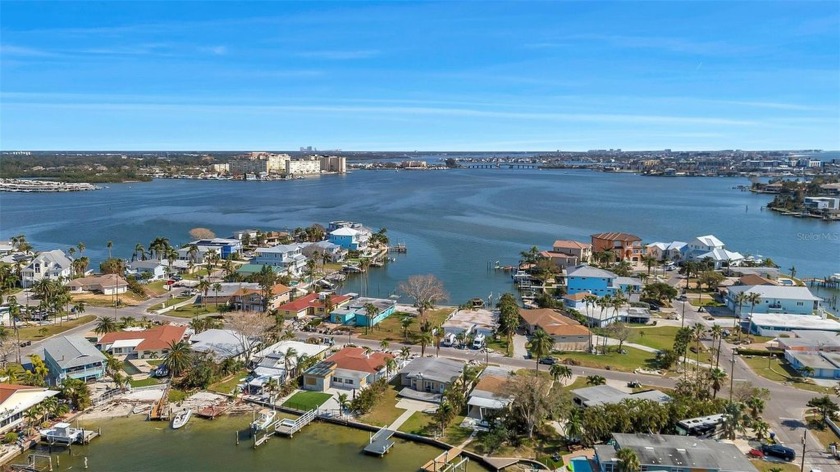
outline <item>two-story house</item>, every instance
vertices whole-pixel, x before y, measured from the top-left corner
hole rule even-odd
[[[364,250],[367,246],[369,234],[349,227],[341,227],[329,233],[329,242],[348,250]]]
[[[551,252],[555,253],[564,254],[577,258],[579,264],[586,264],[591,262],[592,249],[592,245],[588,243],[571,240],[557,240],[553,243]]]
[[[809,315],[819,310],[822,299],[812,294],[808,287],[800,286],[754,285],[734,285],[729,287],[725,300],[728,307],[743,319],[754,313],[761,314],[771,313]],[[755,294],[759,297],[757,303],[744,302],[739,304],[737,300],[740,293],[744,293],[748,296]]]
[[[365,388],[378,379],[388,376],[388,359],[394,359],[393,355],[383,352],[365,352],[364,348],[354,347],[347,347],[330,356],[309,369],[303,375],[303,390],[324,391],[331,388],[350,389],[360,389]]]
[[[688,243],[688,259],[697,261],[710,260],[714,263],[714,268],[718,269],[736,264],[744,260],[744,256],[739,253],[727,250],[724,243],[713,235],[707,235],[703,236],[698,236]]]
[[[101,379],[105,374],[106,357],[82,336],[60,336],[48,340],[43,344],[44,354],[44,361],[49,371],[48,380],[50,385],[58,385],[68,378],[80,379],[87,382]]]
[[[187,326],[161,325],[146,330],[128,331],[119,331],[106,333],[96,344],[99,349],[117,356],[126,355],[134,355],[140,359],[157,359],[165,357],[169,352],[170,346],[174,343],[184,340],[187,335]]]
[[[335,309],[330,313],[330,319],[331,323],[350,324],[355,326],[370,327],[374,326],[392,314],[396,311],[396,301],[389,299],[382,299],[363,297],[350,300],[346,306]],[[373,307],[371,317],[368,316],[368,305]]]
[[[0,383],[0,435],[4,435],[21,424],[26,417],[26,412],[39,404],[48,398],[58,395],[60,393],[55,390],[49,390],[44,387],[23,385],[4,383]]]
[[[213,238],[211,239],[202,239],[190,242],[189,245],[195,245],[202,252],[207,252],[213,250],[217,251],[222,259],[227,259],[242,251],[242,245],[240,240],[233,238],[229,239],[225,238]]]
[[[267,248],[257,248],[255,252],[255,257],[251,259],[251,264],[269,266],[278,271],[287,273],[291,276],[297,276],[301,274],[306,262],[306,258],[302,253],[303,246],[299,244],[291,244],[287,245],[279,245]]]
[[[35,256],[21,271],[21,280],[23,288],[30,288],[38,282],[42,280],[57,280],[70,278],[72,271],[72,260],[60,249],[42,252]]]
[[[652,257],[658,261],[665,261],[678,262],[683,260],[688,249],[688,243],[679,241],[674,241],[672,242],[656,242],[649,244],[645,247],[648,256]]]
[[[168,264],[166,261],[162,261],[150,259],[151,260],[136,260],[127,264],[125,271],[126,275],[132,275],[139,279],[143,279],[153,281],[162,279],[166,277],[168,269]]]
[[[613,261],[621,261],[638,262],[642,255],[642,251],[641,238],[632,234],[617,232],[607,232],[591,235],[591,250],[593,254],[607,252],[613,252]]]
[[[287,319],[299,319],[305,316],[328,316],[333,310],[338,310],[346,306],[350,302],[351,297],[347,295],[340,295],[321,292],[323,293],[311,293],[281,305],[277,309],[279,314]]]

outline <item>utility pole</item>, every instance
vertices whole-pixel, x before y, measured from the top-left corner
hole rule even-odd
[[[734,374],[735,358],[736,352],[734,346],[731,351],[731,367],[729,375],[730,375],[730,384],[729,401],[731,404],[733,398],[734,378]]]
[[[801,459],[800,472],[804,472],[804,468],[805,452],[806,447],[807,429],[806,429],[803,434],[802,443],[802,452]]]

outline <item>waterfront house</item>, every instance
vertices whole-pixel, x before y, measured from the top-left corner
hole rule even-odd
[[[392,314],[396,311],[396,301],[389,299],[380,299],[376,298],[360,297],[349,301],[342,306],[334,309],[329,314],[330,322],[334,323],[364,327],[370,327],[374,326]],[[367,312],[367,305],[372,305],[375,309],[373,316],[369,318]]]
[[[683,260],[689,243],[678,241],[674,241],[672,242],[656,242],[649,244],[645,247],[648,256],[652,257],[658,261],[665,261],[678,262]]]
[[[126,275],[133,275],[138,279],[142,279],[152,281],[160,280],[166,277],[168,269],[168,264],[158,260],[136,260],[126,264]]]
[[[287,319],[299,319],[308,316],[327,316],[330,312],[347,306],[351,299],[349,295],[339,295],[327,292],[311,293],[281,305],[277,309],[280,315]]]
[[[83,277],[71,280],[67,285],[72,293],[95,292],[107,295],[125,294],[128,289],[128,283],[121,277],[115,274],[106,274],[98,276],[91,276]]]
[[[788,350],[785,353],[785,358],[792,368],[796,371],[801,372],[804,368],[809,367],[814,371],[808,376],[819,379],[840,379],[840,353],[836,352],[807,352]]]
[[[589,407],[607,404],[616,404],[628,399],[637,400],[647,400],[659,403],[666,403],[671,401],[671,397],[664,393],[654,389],[640,392],[629,393],[608,385],[597,385],[576,389],[571,391],[574,404],[580,407]]]
[[[571,318],[565,316],[555,309],[525,309],[519,308],[519,315],[523,326],[531,335],[539,327],[553,338],[556,349],[563,351],[582,351],[588,348],[590,340],[590,330]]]
[[[775,267],[750,267],[741,266],[733,268],[731,266],[728,271],[733,276],[739,277],[749,275],[756,275],[768,280],[774,281],[778,280],[780,273],[780,269]]]
[[[323,392],[331,388],[348,389],[360,389],[366,387],[376,380],[388,376],[387,360],[395,358],[391,354],[383,352],[365,352],[364,348],[354,347],[347,347],[330,356],[309,369],[303,375],[303,389]]]
[[[42,280],[60,280],[70,278],[72,269],[72,260],[61,250],[58,249],[39,253],[21,270],[21,282],[23,288],[31,288],[38,282]]]
[[[748,286],[761,285],[780,285],[774,281],[760,276],[755,274],[748,274],[743,276],[739,277],[734,285],[744,285]]]
[[[637,262],[641,259],[642,251],[641,238],[632,234],[617,232],[608,232],[591,235],[591,248],[592,254],[607,252],[613,252],[613,261],[622,261]]]
[[[578,260],[578,264],[591,263],[592,245],[588,243],[571,240],[557,240],[553,243],[551,252],[557,254],[563,254],[574,257]]]
[[[468,398],[467,405],[467,416],[482,421],[486,419],[488,415],[492,415],[508,406],[512,400],[504,391],[504,386],[510,377],[510,372],[504,369],[498,367],[488,366],[480,375],[476,384]]]
[[[198,248],[200,252],[205,253],[209,251],[216,251],[222,259],[226,259],[234,257],[234,255],[242,251],[242,245],[240,240],[233,238],[229,239],[225,238],[210,238],[206,239],[201,239],[190,242],[188,246],[194,245]]]
[[[835,211],[840,210],[840,198],[832,197],[804,197],[804,207],[809,210],[818,211]]]
[[[566,279],[567,283],[567,294],[575,294],[584,292],[598,296],[611,295],[615,294],[615,281],[618,276],[610,271],[586,265],[580,265],[568,270]]]
[[[303,247],[302,251],[303,255],[309,258],[315,257],[315,261],[319,263],[323,261],[322,256],[326,254],[328,261],[334,263],[342,261],[347,254],[347,250],[342,247],[327,240],[311,243],[302,243]]]
[[[298,362],[305,357],[321,360],[330,349],[328,345],[307,343],[291,340],[286,340],[274,344],[255,354],[253,358],[253,378],[249,382],[247,387],[249,394],[260,394],[269,380],[277,380],[281,383],[285,382],[297,371]]]
[[[791,330],[789,334],[793,337],[780,337],[776,340],[779,349],[785,350],[805,352],[818,352],[822,351],[829,352],[840,352],[840,338],[837,332],[816,330]]]
[[[707,235],[694,238],[688,245],[688,259],[696,261],[711,260],[716,270],[725,267],[736,265],[744,260],[744,256],[739,253],[727,250],[723,242],[713,235]]]
[[[465,367],[465,361],[439,357],[420,357],[414,359],[399,371],[400,383],[404,388],[397,395],[424,401],[439,402],[445,389],[451,385],[459,379]]]
[[[60,393],[55,390],[50,390],[44,387],[22,385],[7,383],[0,383],[0,435],[4,435],[17,427],[22,423],[26,416],[26,412],[39,404],[48,398],[56,396]]]
[[[488,338],[495,332],[498,326],[499,314],[497,311],[485,309],[459,309],[446,320],[442,325],[443,331],[447,334],[452,334],[456,336],[460,333],[464,333],[465,336],[470,335],[483,335]]]
[[[232,296],[229,302],[232,307],[236,310],[247,311],[261,311],[276,308],[289,301],[292,289],[282,284],[273,284],[268,300],[265,299],[262,287],[240,287]]]
[[[564,269],[575,266],[580,264],[580,260],[575,256],[563,253],[559,253],[550,251],[540,251],[539,257],[547,259],[560,269]]]
[[[825,319],[817,315],[766,313],[767,314],[755,313],[750,316],[749,332],[763,336],[776,336],[797,330],[807,330],[840,332],[840,323],[832,319]]]
[[[250,262],[254,264],[273,267],[277,272],[283,272],[295,277],[300,275],[306,263],[306,258],[302,253],[303,246],[300,244],[290,244],[286,245],[279,245],[267,248],[256,248],[255,255]]]
[[[726,306],[742,318],[747,318],[749,314],[778,313],[809,315],[819,311],[822,299],[813,295],[807,287],[799,286],[753,285],[734,285],[729,287],[725,298]],[[740,307],[736,300],[740,293],[755,294],[759,295],[759,301],[754,306],[749,303],[743,303]]]
[[[68,378],[80,379],[86,382],[101,379],[105,374],[105,356],[92,344],[81,336],[58,336],[45,341],[43,345],[44,355],[44,361],[49,371],[48,378],[49,385],[58,385]]]
[[[628,449],[633,451],[638,459],[640,470],[663,472],[703,471],[708,472],[757,472],[757,470],[736,445],[719,441],[688,436],[649,434],[634,434],[612,433],[612,440],[607,444],[594,446],[595,450],[594,461],[598,472],[616,472],[620,470],[619,449]]]
[[[120,331],[107,333],[97,341],[96,345],[101,351],[108,352],[116,356],[135,356],[140,359],[159,359],[165,357],[169,352],[170,344],[184,340],[187,336],[187,326],[161,325],[149,329],[143,330]]]
[[[217,361],[221,361],[228,358],[243,360],[250,356],[247,355],[259,346],[259,342],[255,340],[246,338],[242,335],[232,330],[220,329],[211,329],[195,334],[190,337],[190,348],[194,351],[200,353],[207,353]]]
[[[329,232],[329,242],[339,246],[347,250],[353,250],[358,251],[366,248],[369,237],[370,235],[350,227],[342,227]]]

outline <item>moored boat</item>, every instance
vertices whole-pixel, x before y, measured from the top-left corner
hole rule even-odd
[[[273,421],[276,415],[276,411],[267,409],[263,409],[258,412],[257,418],[251,423],[252,430],[260,431],[268,428],[268,427]]]
[[[172,429],[178,429],[186,425],[191,417],[192,411],[191,409],[187,409],[177,413],[172,419],[171,424]]]

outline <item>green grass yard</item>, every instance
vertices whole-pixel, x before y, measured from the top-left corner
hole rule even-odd
[[[401,323],[402,316],[400,312],[396,312],[369,330],[368,334],[364,334],[365,328],[355,328],[354,334],[363,339],[384,340],[399,342],[404,342],[403,331]],[[430,322],[432,326],[439,326],[444,322],[449,314],[453,312],[454,307],[443,307],[435,309],[428,310],[425,315]],[[417,317],[408,329],[408,342],[413,343],[413,336],[420,333],[420,326]]]
[[[626,342],[647,346],[658,350],[673,349],[674,341],[677,331],[681,328],[674,326],[651,327],[631,328],[631,333]]]
[[[208,388],[208,390],[227,395],[231,394],[233,390],[248,373],[248,370],[242,369],[220,381],[212,384]]]
[[[54,324],[39,326],[28,326],[19,328],[20,341],[31,340],[40,340],[66,331],[95,320],[97,316],[91,315],[85,315],[76,319],[72,319],[68,321],[63,321],[59,324]],[[40,332],[45,328],[46,330],[45,335]],[[11,335],[14,335],[13,331],[9,331]]]
[[[607,354],[599,355],[584,353],[567,353],[557,356],[562,364],[562,359],[572,359],[579,362],[580,366],[629,372],[641,367],[646,368],[650,368],[654,367],[655,353],[644,351],[629,347],[623,347],[627,354],[622,354],[612,351]]]
[[[192,304],[175,309],[166,313],[166,315],[184,318],[191,318],[202,315],[209,314],[215,314],[219,313],[212,304],[209,304],[205,307],[199,304]]]
[[[324,403],[331,398],[331,395],[326,393],[307,391],[302,391],[296,393],[281,405],[284,407],[293,408],[298,410],[307,411],[318,408]]]
[[[395,406],[398,400],[397,395],[397,389],[390,385],[389,387],[371,410],[366,414],[359,417],[359,420],[365,423],[378,426],[388,426],[402,414],[406,411]]]

